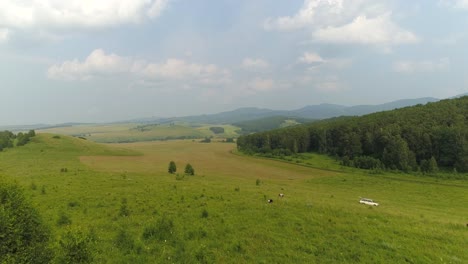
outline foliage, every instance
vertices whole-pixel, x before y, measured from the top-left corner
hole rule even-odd
[[[27,133],[20,132],[16,135],[9,131],[4,131],[0,132],[0,151],[1,151],[6,148],[12,148],[14,145],[14,141],[16,138],[16,146],[22,146],[26,144],[30,141],[30,138],[35,136],[35,130],[31,130]]]
[[[46,263],[50,261],[53,256],[53,252],[49,247],[49,240],[50,236],[48,228],[46,227],[38,213],[25,198],[21,189],[15,185],[0,183],[0,263]]]
[[[177,170],[177,169],[176,165],[174,161],[170,161],[168,169],[168,171],[170,174],[174,174]]]
[[[184,169],[185,174],[190,175],[192,175],[192,177],[195,173],[195,171],[191,164],[187,163],[185,167],[185,171]]]
[[[211,143],[211,138],[209,137],[205,137],[204,139],[199,142],[203,143]]]
[[[127,205],[127,200],[126,198],[122,198],[121,203],[121,205],[119,211],[119,216],[125,217],[129,216],[130,212]]]
[[[24,187],[24,193],[31,198],[56,238],[56,263],[64,263],[59,242],[70,229],[80,225],[83,230],[93,229],[98,239],[88,241],[93,263],[406,263],[437,263],[442,259],[448,262],[467,263],[465,218],[468,181],[455,179],[466,177],[464,173],[448,174],[442,168],[438,173],[438,178],[384,171],[379,174],[342,166],[337,159],[314,153],[305,153],[284,157],[295,162],[301,160],[301,165],[243,155],[237,152],[232,144],[197,144],[190,141],[154,142],[113,146],[103,145],[64,136],[59,140],[52,139],[50,135],[40,133],[32,144],[6,151],[0,155],[0,177],[8,177]],[[167,158],[179,161],[187,160],[203,169],[203,177],[192,177],[185,181],[177,181],[174,175],[167,177]],[[164,217],[173,223],[167,236],[143,238],[144,228],[154,226]],[[56,226],[55,221],[60,211],[64,211],[73,221],[72,226]],[[358,203],[359,197],[373,198],[380,203],[379,207],[370,209]],[[130,217],[118,217],[122,197],[128,197]],[[47,186],[47,195],[41,195],[41,186]],[[76,201],[80,206],[70,207],[69,201]],[[285,193],[285,198],[276,200],[278,193]],[[266,205],[266,199],[275,199],[274,204]],[[68,167],[68,174],[60,173],[62,167]],[[201,217],[204,209],[209,213],[207,218]],[[253,183],[257,178],[263,182],[258,186]],[[37,186],[36,190],[29,188],[33,181]]]
[[[171,238],[174,234],[174,224],[172,219],[169,219],[165,217],[162,217],[155,222],[145,227],[143,231],[142,238],[145,240],[156,240],[163,241]]]
[[[224,128],[222,127],[210,127],[210,130],[215,134],[221,134],[225,132]]]
[[[92,244],[95,239],[89,234],[84,233],[82,230],[72,230],[70,229],[63,235],[59,242],[60,250],[58,257],[58,262],[63,263],[92,263],[94,256],[92,248]]]
[[[353,162],[344,162],[355,166],[356,158],[360,168],[379,166],[374,159],[369,165],[370,159],[363,160],[363,156],[379,160],[385,168],[406,171],[419,170],[428,170],[426,162],[434,158],[431,166],[434,168],[438,166],[454,168],[461,172],[468,171],[467,159],[468,155],[468,96],[457,98],[384,112],[376,113],[360,117],[336,118],[313,123],[308,125],[302,125],[259,133],[240,137],[237,141],[238,149],[246,153],[272,153],[272,155],[281,155],[278,151],[288,150],[292,153],[316,152],[341,157]],[[421,164],[426,167],[420,168]]]
[[[254,120],[243,121],[232,124],[241,128],[242,134],[246,134],[265,131],[293,125],[303,123],[312,122],[313,120],[308,119],[291,117],[279,116],[272,116]]]

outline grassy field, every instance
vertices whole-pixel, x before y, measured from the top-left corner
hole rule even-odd
[[[94,125],[77,125],[44,129],[36,131],[39,133],[51,133],[82,137],[96,142],[105,143],[112,143],[135,142],[150,141],[185,138],[190,139],[198,139],[208,137],[226,138],[239,136],[236,132],[239,128],[229,125],[216,125],[225,129],[225,133],[215,134],[209,128],[215,125],[202,125],[195,126],[188,124],[174,124],[146,125],[130,123],[128,124]]]
[[[5,181],[15,181],[21,185],[52,230],[56,242],[69,230],[82,230],[94,236],[93,249],[94,261],[98,263],[372,263],[468,263],[468,181],[439,179],[403,174],[370,174],[365,171],[343,168],[332,159],[312,154],[301,165],[241,155],[235,152],[235,145],[227,143],[200,143],[189,140],[148,142],[104,145],[77,138],[40,134],[27,145],[0,153],[0,177]],[[372,198],[381,204],[378,208],[358,204],[360,197]],[[188,162],[194,167],[196,176],[183,176],[183,168]],[[176,162],[179,176],[166,173],[171,159]],[[72,223],[63,224],[60,220],[65,216]],[[285,193],[284,198],[278,198],[278,193]],[[274,203],[267,203],[267,199],[273,199]]]

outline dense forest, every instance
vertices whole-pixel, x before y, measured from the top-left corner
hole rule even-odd
[[[259,119],[244,121],[233,123],[233,125],[241,128],[241,133],[246,134],[256,132],[260,132],[288,126],[298,124],[306,123],[315,121],[311,119],[299,118],[295,117],[277,116],[270,116],[272,117],[267,117]]]
[[[10,148],[16,145],[16,146],[20,146],[24,145],[29,142],[30,138],[36,135],[34,130],[30,130],[28,133],[24,133],[20,132],[19,133],[15,135],[13,132],[9,131],[0,131],[0,151],[1,151],[6,148]]]
[[[315,152],[336,156],[341,158],[344,165],[353,166],[366,169],[373,169],[377,168],[407,171],[416,171],[431,172],[440,167],[448,168],[462,172],[468,172],[468,95],[462,98],[443,100],[438,102],[371,114],[360,117],[345,117],[325,120],[306,125],[301,125],[243,136],[237,140],[238,149],[247,153],[269,153],[273,155],[289,155],[294,153]]]

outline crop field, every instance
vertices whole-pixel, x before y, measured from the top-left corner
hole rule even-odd
[[[38,135],[27,145],[0,152],[0,182],[16,182],[24,188],[25,192],[52,231],[54,248],[59,248],[59,241],[68,230],[83,232],[93,238],[91,247],[94,262],[99,263],[431,263],[468,263],[468,181],[432,178],[407,174],[386,173],[371,174],[367,171],[342,167],[332,159],[318,155],[310,155],[301,163],[280,161],[243,155],[236,152],[236,144],[219,142],[203,143],[186,140],[143,142],[119,144],[100,144],[82,139],[43,133]],[[359,197],[373,198],[381,205],[374,207],[359,204]],[[195,170],[195,176],[184,175],[184,167],[189,162]],[[178,167],[175,175],[167,173],[169,161],[174,161]],[[277,196],[283,192],[283,199]]]
[[[77,125],[44,129],[37,131],[41,133],[51,133],[82,137],[96,142],[105,143],[112,143],[135,142],[150,141],[185,138],[190,139],[198,139],[208,137],[226,138],[239,136],[236,132],[239,128],[231,125],[217,125],[215,126],[224,128],[225,133],[215,134],[209,129],[215,125],[199,125],[195,126],[188,124],[156,124],[146,125],[129,123],[126,124],[92,125]]]

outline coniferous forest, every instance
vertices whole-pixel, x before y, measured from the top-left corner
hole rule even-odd
[[[468,96],[459,98],[443,100],[438,102],[371,114],[360,117],[343,117],[319,121],[313,123],[242,136],[237,141],[238,149],[246,153],[262,153],[277,156],[308,152],[315,152],[339,157],[344,165],[367,169],[389,169],[394,170],[432,172],[440,167],[460,172],[468,172]]]

